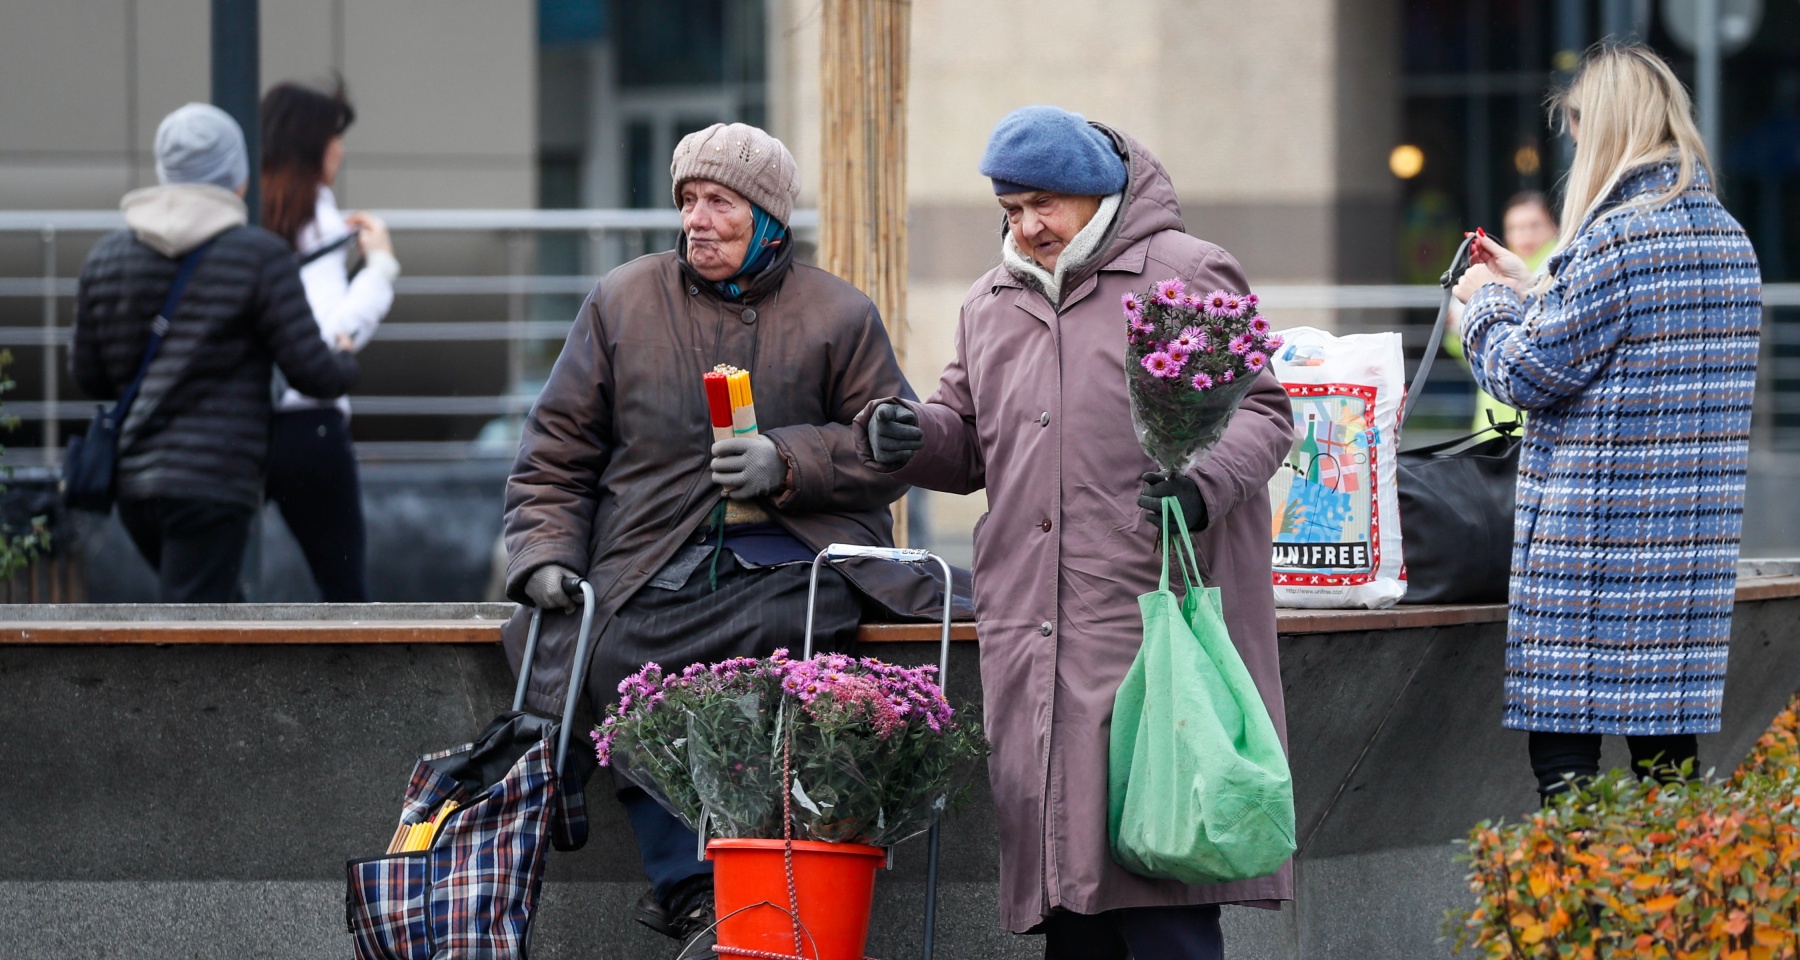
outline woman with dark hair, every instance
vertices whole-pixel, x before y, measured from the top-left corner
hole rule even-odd
[[[262,100],[262,225],[288,242],[301,262],[301,278],[322,338],[344,350],[361,350],[393,303],[393,282],[400,270],[385,223],[367,212],[340,214],[332,189],[344,157],[343,136],[356,116],[341,86],[329,93],[292,83],[279,83]],[[271,438],[267,491],[303,550],[324,602],[364,602],[369,599],[365,570],[365,535],[356,462],[348,430],[349,401],[312,398],[281,382]],[[352,279],[349,270],[350,247],[360,246],[364,266]]]

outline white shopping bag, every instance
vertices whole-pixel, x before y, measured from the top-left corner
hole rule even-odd
[[[1406,385],[1400,335],[1396,332],[1339,336],[1305,326],[1283,332],[1285,342],[1272,361],[1275,372],[1291,397],[1297,439],[1288,457],[1270,482],[1274,542],[1272,580],[1277,606],[1305,608],[1383,608],[1395,604],[1405,592],[1395,478],[1399,415]]]

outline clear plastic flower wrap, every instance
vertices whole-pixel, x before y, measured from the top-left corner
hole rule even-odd
[[[1166,472],[1180,472],[1192,467],[1221,439],[1235,411],[1282,341],[1258,311],[1258,296],[1220,290],[1201,296],[1191,295],[1179,278],[1158,282],[1146,293],[1127,293],[1121,300],[1127,331],[1125,367],[1134,430],[1143,451]]]
[[[600,762],[613,765],[695,829],[704,809],[709,836],[770,839],[781,836],[782,784],[788,783],[796,838],[888,846],[924,832],[963,793],[986,745],[974,724],[957,720],[934,679],[935,667],[909,668],[831,653],[798,662],[779,651],[767,660],[744,658],[693,667],[668,678],[652,664],[620,685],[621,699],[594,734]]]
[[[977,759],[986,753],[978,733],[957,720],[934,680],[935,667],[904,668],[874,660],[830,655],[796,666],[789,685],[796,699],[790,718],[792,779],[796,837],[889,846],[925,832],[967,785]]]

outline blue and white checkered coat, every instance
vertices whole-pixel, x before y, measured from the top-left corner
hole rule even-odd
[[[1672,187],[1677,169],[1664,162],[1630,173],[1572,243],[1545,266],[1555,279],[1543,294],[1524,300],[1500,284],[1485,285],[1466,306],[1463,342],[1479,385],[1504,403],[1529,411],[1518,483],[1506,666],[1505,727],[1536,731],[1645,735],[1717,732],[1720,724],[1741,526],[1762,305],[1758,262],[1743,230],[1720,204],[1703,173],[1689,189],[1658,209],[1606,213],[1629,197]]]

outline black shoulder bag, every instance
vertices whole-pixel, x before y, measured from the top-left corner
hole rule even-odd
[[[1521,423],[1515,419],[1461,438],[1398,453],[1396,486],[1407,588],[1403,604],[1500,603],[1508,598]],[[1465,240],[1440,282],[1445,291],[1429,342],[1408,391],[1401,417],[1402,426],[1421,395],[1445,332],[1454,287],[1469,266],[1470,240]]]
[[[162,306],[152,324],[151,333],[136,375],[112,408],[98,407],[85,434],[71,439],[62,467],[61,488],[64,503],[68,508],[108,513],[114,503],[121,430],[149,369],[170,327],[170,319],[176,313],[185,289],[203,255],[212,244],[208,241],[184,256]]]

